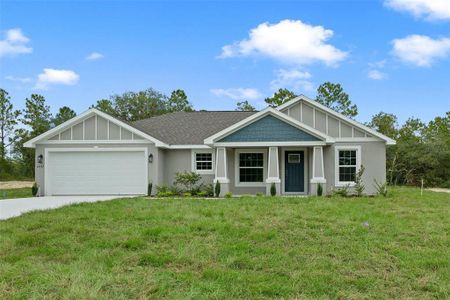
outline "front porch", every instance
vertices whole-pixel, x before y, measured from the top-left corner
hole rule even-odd
[[[272,184],[275,185],[277,195],[316,195],[318,185],[321,184],[324,192],[326,191],[326,182],[324,168],[324,157],[323,153],[325,145],[319,142],[306,145],[281,145],[253,146],[239,145],[216,147],[215,154],[215,175],[214,182],[219,182],[221,186],[221,196],[230,191],[236,195],[263,193],[269,196]]]

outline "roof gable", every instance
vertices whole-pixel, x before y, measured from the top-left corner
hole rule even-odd
[[[24,143],[24,147],[34,148],[37,143],[67,143],[94,142],[102,143],[103,142],[115,142],[120,141],[137,142],[141,143],[151,141],[157,146],[167,146],[166,144],[126,123],[96,109],[92,108],[85,112],[71,119]]]
[[[217,142],[255,142],[278,141],[319,141],[320,139],[312,135],[277,118],[272,115],[268,115],[264,117],[226,136]]]
[[[321,141],[329,143],[335,142],[332,138],[307,125],[300,122],[270,107],[265,109],[248,117],[237,123],[232,125],[217,133],[205,139],[203,143],[210,145],[220,141],[220,142],[224,142],[225,138],[226,137],[254,123],[256,124],[242,132],[239,138],[243,138],[243,135],[250,136],[251,128],[259,132],[266,128],[268,131],[267,127],[274,126],[283,126],[283,128],[288,130],[286,138],[293,139],[293,138],[300,139],[310,139],[310,136],[315,137],[317,141]],[[270,115],[279,121],[274,121],[271,117],[261,123],[255,123]],[[271,134],[272,138],[276,138],[274,134]],[[276,134],[282,135],[281,131]],[[236,135],[232,138],[237,139],[237,135]],[[292,129],[296,129],[295,133]],[[257,135],[261,138],[261,134]]]
[[[335,111],[321,104],[316,101],[310,99],[303,95],[301,95],[285,103],[277,108],[278,111],[285,111],[301,101],[309,106],[316,108],[316,110],[321,110],[337,119],[337,120],[341,120],[344,124],[348,124],[368,134],[367,136],[371,135],[385,141],[388,145],[392,145],[396,143],[395,140],[392,139],[358,122]]]

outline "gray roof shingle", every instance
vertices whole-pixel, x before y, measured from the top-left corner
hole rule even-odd
[[[176,112],[137,121],[129,123],[130,125],[167,144],[172,145],[183,145],[204,144],[204,139],[254,114],[256,112],[230,111],[197,111],[195,112]]]

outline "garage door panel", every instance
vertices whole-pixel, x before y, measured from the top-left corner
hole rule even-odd
[[[55,195],[84,195],[107,194],[145,194],[147,165],[144,151],[76,151],[72,152],[49,152],[48,160],[48,193]]]

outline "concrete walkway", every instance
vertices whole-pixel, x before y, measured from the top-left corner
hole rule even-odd
[[[23,198],[0,200],[0,220],[6,219],[18,216],[26,212],[37,210],[43,210],[52,209],[68,205],[77,203],[90,202],[105,201],[123,197],[125,196],[115,196],[53,196],[43,197],[27,198]]]

